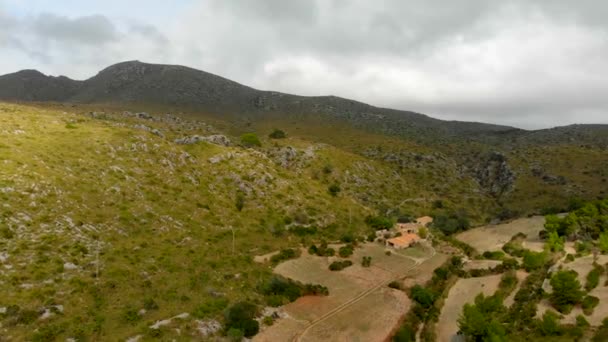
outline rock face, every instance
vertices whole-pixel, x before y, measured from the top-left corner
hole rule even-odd
[[[508,165],[506,156],[499,152],[492,152],[482,157],[482,158],[478,166],[474,170],[474,177],[485,191],[491,195],[498,198],[512,189],[515,181],[515,175]]]
[[[178,144],[188,145],[193,144],[200,142],[206,142],[218,145],[225,146],[230,146],[231,142],[229,138],[223,135],[218,135],[204,136],[195,135],[176,139],[174,142]]]

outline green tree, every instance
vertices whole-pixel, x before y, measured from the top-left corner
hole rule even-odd
[[[541,268],[545,263],[548,255],[544,252],[536,252],[525,250],[523,254],[523,266],[525,270],[529,272]]]
[[[245,337],[251,337],[258,333],[259,329],[259,323],[254,318],[257,312],[257,306],[248,302],[239,302],[228,308],[225,314],[225,326],[227,331],[234,329],[242,331]]]
[[[554,312],[549,310],[544,313],[542,317],[538,323],[538,330],[542,336],[550,336],[561,335],[563,330],[559,322],[559,315]]]
[[[430,308],[434,304],[436,297],[434,293],[430,290],[423,287],[419,285],[416,285],[411,288],[410,293],[411,298],[421,305],[422,307],[426,308]]]
[[[557,271],[551,278],[550,283],[553,290],[549,298],[552,306],[562,313],[569,313],[572,307],[573,306],[581,303],[584,293],[581,289],[581,285],[577,278],[577,273],[574,271],[568,270],[570,271]]]
[[[506,310],[502,303],[502,298],[498,296],[485,297],[482,293],[475,298],[475,304],[465,304],[462,314],[457,321],[461,332],[471,341],[506,341],[506,332],[499,319]]]
[[[242,135],[241,136],[241,144],[246,147],[257,147],[261,146],[261,142],[256,133],[246,133]]]
[[[546,247],[549,251],[554,252],[559,252],[564,250],[564,238],[560,237],[558,233],[555,231],[551,231],[553,232],[550,232],[546,243]]]

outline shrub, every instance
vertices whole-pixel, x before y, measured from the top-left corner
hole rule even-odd
[[[371,256],[363,256],[362,261],[362,267],[369,267],[371,266],[371,262],[372,258]]]
[[[546,311],[543,315],[541,320],[539,320],[538,325],[538,330],[541,335],[546,336],[552,336],[561,335],[563,331],[562,327],[559,323],[559,315],[552,311]]]
[[[600,277],[603,273],[604,272],[604,268],[598,265],[595,265],[593,269],[588,273],[586,277],[585,290],[589,292],[593,289],[598,286]]]
[[[279,129],[274,129],[269,135],[270,138],[275,139],[282,139],[286,138],[286,133],[283,131]]]
[[[365,218],[365,223],[372,228],[376,230],[378,230],[389,229],[393,227],[393,221],[388,218],[379,216],[369,216]]]
[[[283,249],[277,254],[273,255],[270,259],[270,260],[273,264],[277,264],[283,261],[299,257],[300,254],[299,250],[297,250],[290,248],[286,248],[288,249]]]
[[[128,323],[133,324],[140,320],[141,317],[136,309],[131,307],[127,307],[123,313],[123,320]]]
[[[257,307],[253,303],[247,302],[239,302],[228,308],[225,314],[225,327],[228,332],[232,330],[240,330],[243,336],[248,337],[254,336],[259,330],[259,323],[254,319],[257,312]]]
[[[482,255],[485,259],[496,260],[501,260],[504,258],[505,254],[504,252],[500,251],[487,251],[482,254]]]
[[[388,287],[394,289],[401,290],[401,284],[397,281],[391,281],[388,285]]]
[[[229,303],[228,299],[221,297],[213,297],[208,299],[204,302],[195,308],[192,313],[193,316],[200,319],[209,317],[218,313],[225,309]]]
[[[144,300],[144,309],[148,311],[153,310],[157,310],[159,307],[157,303],[152,298],[148,298]]]
[[[547,261],[547,256],[545,252],[536,252],[525,250],[523,254],[523,265],[524,269],[528,272],[538,269],[544,266]]]
[[[338,253],[340,257],[346,258],[352,255],[353,253],[353,246],[350,244],[347,245],[339,248],[339,249]]]
[[[594,309],[599,303],[599,298],[594,296],[588,295],[584,297],[582,301],[581,306],[585,315],[590,315],[592,314]]]
[[[513,258],[504,258],[502,264],[502,268],[505,270],[517,269],[519,266],[519,264],[517,260]]]
[[[336,261],[332,262],[329,266],[329,270],[334,271],[339,271],[343,269],[352,265],[353,264],[352,261],[348,260],[345,260],[341,261]]]
[[[426,239],[428,235],[428,229],[426,227],[422,227],[418,230],[418,234],[422,239]]]
[[[258,137],[255,133],[247,133],[242,135],[241,136],[241,144],[246,147],[257,147],[261,146],[261,142]]]
[[[245,202],[245,197],[243,193],[239,192],[238,192],[236,196],[235,205],[236,209],[240,212],[244,208]]]
[[[416,285],[411,288],[410,293],[411,298],[423,307],[426,308],[430,308],[434,303],[436,299],[436,295],[430,290],[419,285]]]
[[[340,186],[337,184],[333,184],[328,187],[328,191],[330,194],[330,195],[334,196],[334,197],[338,195],[341,190]]]

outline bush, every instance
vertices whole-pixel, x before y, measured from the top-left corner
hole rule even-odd
[[[345,260],[341,261],[336,261],[332,262],[329,266],[329,270],[334,271],[339,271],[343,269],[352,265],[353,264],[352,261],[348,260]]]
[[[353,246],[350,244],[347,245],[339,248],[339,249],[338,253],[340,257],[346,258],[352,255],[353,253]]]
[[[504,252],[500,251],[487,251],[482,254],[482,255],[485,259],[496,260],[501,260],[504,258],[505,254]]]
[[[388,218],[379,216],[369,216],[365,218],[365,223],[372,228],[376,230],[380,230],[389,229],[393,227],[393,221]]]
[[[227,333],[234,329],[235,330],[240,330],[245,337],[251,337],[258,333],[259,329],[259,323],[254,319],[257,313],[257,306],[249,302],[239,302],[228,308],[225,314],[225,326]]]
[[[371,262],[372,258],[371,256],[363,256],[362,261],[362,267],[369,267],[371,266]]]
[[[283,261],[296,258],[299,257],[300,253],[299,250],[297,250],[290,248],[286,248],[288,249],[283,249],[277,254],[273,255],[270,259],[270,260],[273,264],[277,264]]]
[[[274,129],[269,135],[270,138],[275,139],[282,139],[286,138],[286,133],[283,131],[279,129]]]
[[[604,268],[598,265],[595,265],[593,269],[588,273],[586,277],[585,290],[589,292],[593,289],[598,286],[600,277],[603,273],[604,272]]]
[[[388,285],[388,287],[394,289],[401,290],[401,284],[397,281],[391,281]]]
[[[153,310],[157,310],[159,307],[157,303],[151,298],[149,298],[144,300],[143,306],[145,310],[149,311]]]
[[[559,322],[559,315],[552,311],[546,311],[543,315],[541,320],[539,320],[538,325],[538,330],[541,335],[546,336],[554,336],[562,334],[563,330]]]
[[[263,283],[258,286],[258,291],[266,297],[267,305],[275,307],[294,301],[299,297],[307,295],[328,295],[329,293],[328,289],[321,285],[308,284],[302,285],[304,284],[279,276],[275,275],[266,282]]]
[[[544,252],[536,252],[525,250],[523,254],[523,265],[524,269],[528,272],[539,269],[544,266],[547,261],[547,254]]]
[[[229,303],[228,299],[221,297],[216,298],[212,297],[207,300],[195,308],[192,313],[193,316],[201,319],[210,317],[217,314],[223,310],[227,307]]]
[[[419,285],[416,285],[411,288],[410,293],[410,297],[424,308],[430,308],[435,302],[437,296],[430,290]]]
[[[257,147],[261,146],[261,142],[258,137],[255,133],[247,133],[242,135],[241,136],[241,144],[246,147]]]
[[[585,315],[590,315],[592,314],[594,309],[599,303],[599,298],[594,296],[588,295],[584,297],[582,301],[581,306]]]
[[[334,197],[338,195],[341,190],[340,186],[337,184],[333,184],[328,187],[328,191],[330,194],[330,195],[334,196]]]

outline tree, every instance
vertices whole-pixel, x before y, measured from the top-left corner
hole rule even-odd
[[[270,138],[275,139],[282,139],[286,138],[286,133],[283,131],[279,129],[274,129],[269,135]]]
[[[569,313],[572,307],[577,304],[581,303],[584,293],[581,289],[581,285],[577,278],[577,272],[570,270],[568,271],[558,271],[552,276],[550,282],[553,290],[549,298],[552,305],[561,313]]]
[[[257,312],[257,308],[254,304],[247,302],[238,302],[232,306],[226,311],[225,318],[225,323],[226,331],[233,329],[242,331],[245,337],[251,337],[258,333],[259,329],[259,323],[254,318]]]
[[[506,311],[502,303],[502,298],[498,296],[485,297],[482,293],[475,298],[475,304],[465,304],[462,314],[457,321],[461,332],[469,339],[473,341],[506,341],[506,332],[504,328],[497,318]]]
[[[540,333],[544,336],[548,336],[561,335],[562,333],[562,328],[559,323],[559,315],[552,311],[546,311],[543,315],[541,320],[539,320],[538,325],[538,329]]]
[[[417,302],[425,308],[430,308],[434,304],[436,296],[432,291],[425,288],[419,285],[415,285],[411,290],[410,294],[411,298]]]
[[[560,238],[559,234],[556,231],[550,232],[546,243],[546,247],[549,251],[554,252],[559,252],[564,250],[564,240],[561,236]]]
[[[257,134],[253,133],[246,133],[241,136],[241,144],[246,147],[252,147],[261,146],[261,142],[258,137]]]
[[[525,270],[529,272],[541,268],[545,264],[547,256],[545,252],[536,252],[525,250],[523,254],[523,266]]]

